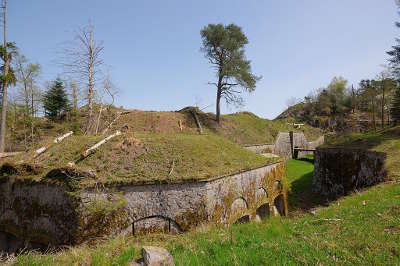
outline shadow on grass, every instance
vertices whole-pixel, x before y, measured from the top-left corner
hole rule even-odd
[[[327,200],[316,193],[312,192],[312,184],[313,172],[311,171],[291,182],[290,189],[288,195],[288,200],[289,208],[290,212],[307,212],[311,209],[315,208],[316,206],[327,205]],[[304,157],[297,160],[298,161],[303,161],[312,164],[314,163],[314,159],[311,157]]]

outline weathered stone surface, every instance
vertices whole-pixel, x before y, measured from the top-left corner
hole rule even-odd
[[[354,190],[374,185],[385,180],[386,174],[385,166],[386,154],[384,153],[372,151],[356,149],[336,148],[318,148],[315,154],[315,166],[312,183],[314,191],[322,195],[333,198],[340,196],[345,195]]]
[[[199,225],[206,223],[226,224],[235,222],[240,219],[247,216],[247,220],[255,220],[257,209],[263,217],[267,214],[272,213],[276,198],[280,196],[284,202],[279,202],[279,208],[284,216],[287,212],[286,197],[286,188],[280,185],[285,177],[285,168],[283,163],[276,163],[248,171],[203,181],[168,184],[133,185],[117,187],[92,188],[70,193],[65,187],[29,181],[13,181],[9,179],[0,179],[0,227],[0,231],[17,236],[18,238],[46,245],[55,246],[76,244],[93,237],[122,233],[129,234],[136,234],[152,232],[163,232],[178,233],[192,229]]]
[[[142,249],[142,254],[143,262],[145,266],[174,266],[175,264],[172,255],[165,249],[160,247],[148,246],[144,246]]]
[[[286,159],[291,157],[291,152],[290,139],[289,132],[280,132],[278,135],[274,144],[263,144],[247,145],[243,148],[245,148],[256,153],[268,153],[272,152],[272,153],[280,156]],[[319,137],[318,139],[314,141],[308,142],[304,133],[294,133],[293,136],[294,142],[294,146],[299,148],[308,149],[314,149],[320,145],[324,144],[324,136]],[[299,157],[312,153],[313,152],[305,152],[303,151],[299,153]]]
[[[256,153],[272,152],[274,148],[274,144],[256,144],[254,145],[247,145],[243,147],[246,148],[246,149]]]

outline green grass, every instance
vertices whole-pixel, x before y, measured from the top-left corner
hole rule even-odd
[[[255,154],[224,138],[212,133],[203,135],[178,133],[172,134],[150,133],[126,133],[114,138],[102,146],[93,154],[83,160],[78,161],[82,152],[104,137],[100,136],[89,137],[85,136],[75,136],[68,138],[59,144],[51,146],[51,148],[37,159],[33,159],[33,152],[9,159],[15,162],[22,160],[27,163],[40,165],[44,168],[41,173],[35,176],[29,176],[29,178],[41,179],[52,169],[64,167],[70,162],[75,162],[78,169],[95,171],[97,177],[80,180],[81,187],[100,182],[108,185],[116,184],[149,183],[157,181],[176,182],[195,180],[202,180],[217,177],[260,167],[278,160],[277,158],[268,158]]]
[[[273,217],[260,223],[238,224],[226,228],[218,227],[206,227],[179,236],[163,235],[152,235],[139,238],[127,237],[118,237],[103,241],[94,246],[82,246],[56,253],[44,255],[33,253],[18,256],[15,265],[128,265],[130,261],[140,256],[140,248],[144,245],[154,245],[166,247],[172,254],[177,265],[296,265],[300,264],[321,265],[400,265],[400,185],[396,183],[378,185],[362,192],[353,194],[333,202],[327,207],[317,207],[315,214],[301,213],[291,218]],[[309,160],[290,160],[287,165],[288,180],[291,188],[289,196],[290,208],[295,211],[301,207],[291,200],[304,198],[304,193],[311,190],[310,183],[313,167]]]
[[[286,120],[270,120],[261,118],[250,112],[240,112],[223,116],[223,121],[226,125],[218,129],[217,132],[227,137],[233,141],[242,144],[274,143],[275,140],[279,132],[290,132],[288,131],[303,132],[306,136],[309,142],[323,135],[322,130],[305,125],[300,129],[294,129],[292,125],[288,124]]]
[[[313,156],[309,156],[296,160],[289,160],[286,165],[287,173],[287,182],[289,183],[288,198],[289,205],[292,215],[297,215],[304,212],[304,211],[308,211],[317,205],[321,203],[322,199],[316,194],[312,191],[312,178],[313,174],[314,166]]]

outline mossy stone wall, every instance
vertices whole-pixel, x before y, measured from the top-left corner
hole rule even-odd
[[[358,149],[336,148],[318,148],[315,154],[315,167],[313,175],[313,190],[321,195],[333,198],[348,194],[348,193],[357,189],[374,185],[385,180],[386,174],[385,165],[386,157],[386,153]]]

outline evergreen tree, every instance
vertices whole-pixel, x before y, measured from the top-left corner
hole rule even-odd
[[[391,108],[390,112],[391,112],[392,119],[397,125],[400,121],[400,87],[397,87],[395,90],[393,97]]]
[[[47,92],[45,93],[44,98],[44,103],[45,115],[48,117],[53,120],[59,119],[61,115],[64,112],[68,111],[70,106],[69,107],[69,102],[65,88],[63,83],[60,79],[56,79],[53,84]]]
[[[202,49],[206,57],[216,70],[218,81],[212,84],[216,86],[217,90],[216,113],[216,120],[219,125],[220,119],[220,101],[223,97],[229,105],[231,103],[238,105],[242,104],[243,100],[240,94],[243,91],[251,92],[255,90],[256,82],[261,78],[254,75],[251,71],[250,61],[246,59],[244,46],[249,42],[241,28],[233,24],[225,26],[221,24],[210,24],[201,30],[201,35],[203,43]]]

